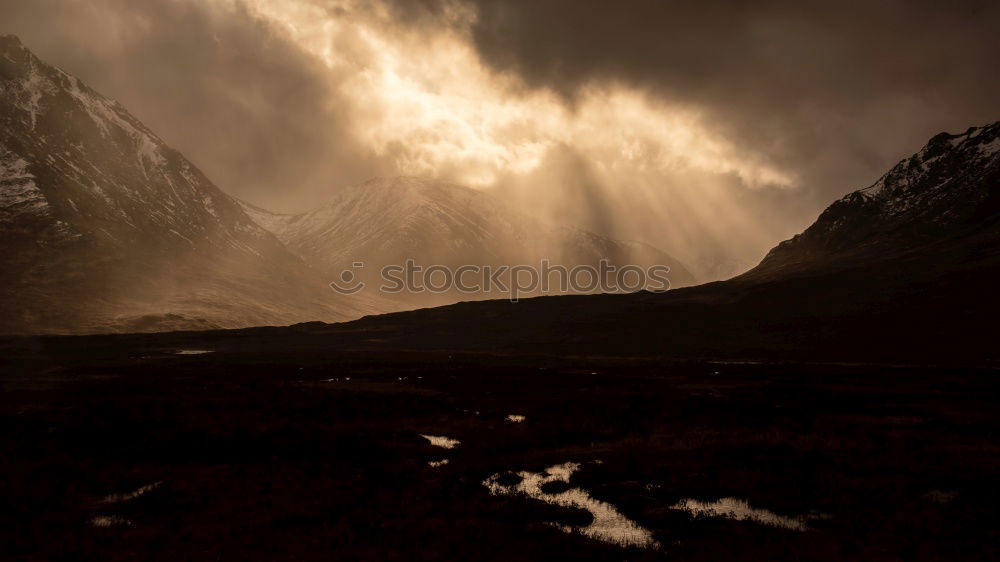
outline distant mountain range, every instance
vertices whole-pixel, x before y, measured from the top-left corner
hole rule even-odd
[[[617,264],[669,265],[673,287],[696,282],[682,264],[648,245],[613,240],[582,231],[548,226],[519,214],[485,194],[467,188],[412,178],[377,180],[347,190],[312,212],[293,216],[273,214],[238,201],[221,191],[181,154],[171,148],[117,103],[90,89],[76,78],[41,61],[14,36],[1,36],[0,47],[0,233],[3,243],[0,276],[3,285],[0,333],[63,333],[228,328],[319,320],[335,322],[381,312],[497,295],[425,295],[388,299],[372,292],[348,296],[334,293],[327,284],[356,261],[366,261],[365,275],[376,273],[381,266],[411,258],[422,264],[533,264],[544,258],[567,265],[593,264],[604,257]]]
[[[154,330],[280,324],[311,318],[341,321],[373,311],[357,303],[331,299],[322,280],[268,232],[254,223],[233,199],[222,192],[180,154],[169,147],[117,103],[100,95],[72,76],[42,62],[12,36],[0,37],[0,232],[3,238],[2,278],[4,319],[0,320],[0,332],[72,332]]]
[[[505,206],[487,194],[458,186],[415,178],[378,179],[345,190],[311,212],[295,215],[274,214],[230,197],[115,102],[97,94],[75,78],[38,60],[13,36],[0,37],[0,280],[3,284],[0,333],[122,332],[230,328],[312,321],[339,322],[371,314],[470,299],[470,295],[403,296],[392,299],[376,294],[338,295],[327,283],[358,261],[366,262],[362,276],[371,282],[381,266],[413,259],[421,264],[532,264],[544,258],[567,265],[592,264],[603,258],[616,264],[669,265],[674,288],[695,283],[685,266],[653,247],[541,223]],[[372,317],[345,324],[310,323],[275,331],[211,332],[189,337],[221,347],[276,346],[320,347],[558,353],[743,359],[920,360],[993,357],[995,319],[999,312],[994,292],[1000,272],[1000,122],[955,135],[942,133],[871,185],[834,202],[809,229],[774,248],[757,267],[733,279],[658,294],[594,295],[471,303]]]
[[[580,230],[549,225],[512,209],[487,193],[461,186],[426,179],[402,177],[372,180],[345,190],[314,211],[297,215],[278,215],[244,204],[244,209],[255,221],[274,234],[294,253],[330,279],[334,279],[355,262],[366,263],[359,277],[375,287],[381,282],[379,272],[383,266],[402,264],[410,258],[419,266],[443,265],[453,269],[462,265],[538,265],[544,258],[555,264],[596,266],[603,259],[616,266],[634,264],[644,268],[658,264],[670,267],[669,278],[673,287],[691,286],[697,282],[683,264],[656,248],[642,243],[616,240]],[[502,292],[467,294],[450,292],[442,295],[402,293],[396,298],[404,308],[504,296]]]
[[[1000,274],[1000,122],[955,135],[941,134],[869,187],[850,194],[831,205],[807,231],[775,247],[755,269],[733,279],[658,294],[590,295],[529,299],[515,305],[501,301],[475,302],[367,318],[344,324],[306,324],[273,331],[253,330],[169,335],[145,344],[157,348],[198,344],[219,350],[272,349],[339,349],[385,353],[421,350],[426,353],[624,357],[634,360],[808,361],[843,363],[997,365],[996,324],[1000,311],[996,290]],[[108,346],[128,345],[126,340],[106,340]]]

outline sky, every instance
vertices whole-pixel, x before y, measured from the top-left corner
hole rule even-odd
[[[1000,74],[995,70],[1000,48],[1000,4],[992,1],[881,0],[877,2],[619,0],[0,0],[0,33],[14,33],[37,54],[120,102],[230,194],[281,212],[314,208],[339,190],[375,176],[429,176],[485,190],[531,215],[613,236],[646,241],[682,259],[705,280],[755,264],[771,246],[805,228],[834,199],[869,184],[940,131],[957,132],[1000,119]]]

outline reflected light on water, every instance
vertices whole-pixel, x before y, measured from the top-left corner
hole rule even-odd
[[[98,528],[107,528],[117,526],[132,526],[133,524],[130,520],[117,516],[95,516],[90,521],[91,525]]]
[[[456,439],[452,439],[444,436],[437,436],[424,434],[420,434],[420,436],[429,441],[432,446],[448,449],[452,449],[459,445],[460,441]]]
[[[693,499],[684,499],[671,507],[672,509],[685,511],[694,516],[715,517],[721,517],[741,521],[749,521],[761,524],[798,531],[806,531],[806,525],[802,518],[785,517],[764,509],[753,508],[744,500],[728,497],[712,502],[704,502]]]
[[[613,505],[593,498],[585,490],[573,488],[557,493],[546,493],[542,488],[547,484],[554,482],[568,483],[572,474],[579,470],[580,464],[570,462],[550,467],[541,473],[523,472],[518,473],[522,480],[515,484],[505,485],[500,482],[502,475],[497,473],[483,482],[492,495],[523,495],[559,506],[584,509],[592,515],[593,519],[591,523],[583,527],[576,527],[561,525],[555,525],[566,532],[576,532],[601,541],[622,546],[633,546],[647,548],[659,548],[659,543],[653,539],[651,532],[641,527],[621,514]]]
[[[110,494],[104,497],[102,501],[105,503],[116,503],[128,501],[135,499],[157,488],[162,485],[162,481],[159,481],[143,486],[131,492],[123,493]]]

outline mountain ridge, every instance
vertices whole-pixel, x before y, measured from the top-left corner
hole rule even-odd
[[[254,223],[236,202],[116,102],[100,95],[75,77],[40,60],[14,36],[0,37],[0,126],[0,230],[4,237],[4,259],[0,267],[5,286],[2,303],[10,313],[0,326],[5,331],[87,331],[169,329],[188,327],[235,327],[266,323],[286,323],[317,318],[336,320],[355,318],[370,310],[356,307],[346,299],[336,303],[324,282],[317,278],[271,234]]]
[[[672,266],[671,280],[676,287],[695,283],[683,265],[652,246],[614,240],[577,230],[548,226],[505,207],[491,196],[460,186],[418,178],[377,178],[341,193],[311,212],[296,216],[272,214],[229,196],[117,102],[98,93],[77,78],[40,60],[13,35],[0,38],[0,114],[0,231],[4,236],[4,258],[0,265],[0,277],[5,283],[1,304],[12,313],[0,322],[0,331],[64,333],[228,328],[309,321],[342,321],[376,313],[465,300],[469,293],[389,299],[380,294],[338,295],[327,284],[360,258],[371,265],[365,273],[373,278],[382,264],[402,262],[414,256],[428,264],[459,265],[537,264],[542,258],[567,265],[594,264],[604,256],[617,263],[662,264]]]
[[[917,249],[925,244],[961,234],[965,225],[975,223],[976,217],[996,215],[997,186],[1000,182],[1000,121],[986,125],[969,128],[962,134],[940,133],[929,140],[926,145],[910,157],[903,159],[870,186],[852,192],[828,206],[815,222],[803,232],[779,244],[769,252],[758,266],[744,275],[754,277],[819,268],[838,267],[838,262],[847,263],[890,258]]]
[[[732,279],[661,293],[578,295],[527,299],[515,304],[501,300],[461,303],[442,307],[374,316],[343,324],[310,323],[286,328],[166,335],[154,345],[184,345],[196,341],[213,349],[236,352],[248,349],[301,350],[335,349],[355,353],[430,353],[609,358],[640,360],[771,362],[803,361],[833,363],[974,365],[997,366],[993,329],[1000,305],[993,296],[1000,271],[1000,213],[995,156],[977,168],[962,165],[972,154],[957,150],[947,185],[961,195],[968,189],[978,194],[962,213],[948,213],[948,201],[932,197],[933,204],[906,218],[919,222],[931,217],[933,229],[913,231],[907,221],[883,223],[876,214],[870,235],[888,234],[889,240],[871,252],[864,236],[845,239],[844,252],[830,255],[838,260],[808,261],[797,254],[799,242],[782,244],[787,250],[771,254],[757,270]],[[834,214],[827,210],[816,223],[821,225]],[[935,209],[949,217],[943,222],[936,221]],[[810,227],[813,237],[830,229]],[[860,196],[847,195],[848,205]],[[917,152],[921,163],[928,152]],[[871,215],[851,215],[861,221]]]
[[[297,214],[276,214],[244,202],[244,210],[305,261],[332,278],[360,261],[366,263],[367,281],[378,282],[373,274],[386,265],[400,265],[411,259],[420,266],[441,265],[453,268],[465,265],[538,265],[542,259],[569,267],[580,265],[596,265],[603,258],[617,265],[668,265],[671,269],[670,278],[673,286],[691,286],[697,282],[683,264],[655,247],[637,242],[617,240],[577,229],[547,224],[508,207],[490,194],[455,184],[428,179],[405,176],[373,179],[345,189],[310,211]],[[437,302],[469,299],[469,294],[440,297]],[[484,298],[499,295],[483,294],[475,297]],[[423,304],[419,297],[410,303]]]

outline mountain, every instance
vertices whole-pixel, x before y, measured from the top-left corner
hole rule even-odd
[[[943,133],[936,135],[919,152],[900,162],[871,186],[853,192],[832,204],[807,230],[773,249],[750,275],[757,276],[842,267],[852,264],[895,258],[964,234],[973,229],[982,227],[982,221],[994,220],[998,210],[998,185],[1000,181],[1000,122],[983,127],[973,127],[958,135]]]
[[[505,295],[498,291],[479,293],[403,293],[391,299],[372,290],[358,295],[337,295],[327,285],[358,261],[367,263],[359,278],[377,287],[382,266],[414,259],[419,265],[538,265],[543,258],[554,264],[596,266],[602,258],[616,265],[667,265],[672,287],[690,285],[696,282],[683,265],[650,245],[614,240],[578,230],[550,226],[511,210],[487,194],[463,187],[415,178],[377,179],[344,191],[321,207],[303,215],[277,215],[238,201],[221,191],[179,152],[173,150],[118,103],[97,93],[76,78],[39,60],[14,36],[2,36],[0,40],[0,233],[4,237],[0,276],[5,286],[0,301],[8,313],[0,322],[0,333],[135,331],[226,328],[311,321],[342,321],[373,313]]]
[[[615,240],[584,231],[549,225],[511,209],[489,194],[461,186],[425,179],[403,177],[372,180],[345,190],[319,208],[300,215],[277,215],[249,205],[243,207],[257,223],[274,233],[292,252],[333,280],[356,262],[366,263],[359,276],[370,284],[380,284],[379,272],[384,265],[402,264],[409,258],[420,266],[442,265],[453,268],[463,265],[538,265],[542,259],[570,267],[581,265],[597,266],[602,258],[617,266],[631,264],[640,266],[667,265],[671,270],[668,276],[673,287],[689,286],[696,282],[685,266],[660,250],[646,244]],[[496,292],[471,295],[452,292],[441,295],[423,293],[398,295],[408,306],[438,304],[454,301],[503,296]]]
[[[993,124],[958,135],[938,135],[921,151],[894,168],[879,181],[832,204],[807,231],[773,249],[758,267],[734,279],[666,292],[617,295],[581,295],[528,299],[515,304],[501,301],[467,302],[443,307],[384,315],[336,325],[314,323],[279,329],[179,334],[148,343],[156,348],[197,344],[220,350],[351,350],[386,353],[414,350],[458,354],[586,356],[734,362],[773,362],[796,361],[843,363],[983,365],[997,366],[995,326],[1000,309],[995,293],[1000,274],[1000,210],[997,205],[997,124]],[[131,343],[118,340],[103,343],[112,347]]]
[[[76,78],[39,60],[14,36],[0,38],[0,232],[3,244],[0,277],[3,283],[1,332],[135,331],[279,324],[318,319],[333,321],[359,317],[369,309],[331,293],[324,280],[283,247],[279,240],[251,220],[236,201],[221,191],[181,154],[172,149],[116,102],[98,94]]]
[[[377,274],[378,266],[412,257],[442,265],[556,262],[588,265],[605,256],[615,264],[671,264],[674,287],[692,282],[684,267],[653,248],[534,222],[474,190],[417,179],[376,180],[348,190],[313,212],[291,216],[275,215],[233,200],[115,102],[97,94],[75,78],[38,60],[15,37],[0,37],[0,213],[2,304],[1,332],[133,331],[250,326],[311,320],[338,321],[396,307],[433,304],[433,300],[387,303],[332,294],[326,283],[356,260],[366,261],[365,275]],[[439,308],[371,317],[344,324],[312,323],[288,328],[166,336],[162,340],[192,338],[220,348],[307,347],[353,349],[441,349],[495,353],[517,352],[770,360],[996,362],[994,323],[1000,309],[993,293],[1000,273],[999,123],[953,135],[942,133],[873,184],[833,203],[805,232],[775,247],[756,268],[731,280],[660,293],[613,294],[463,303]]]

